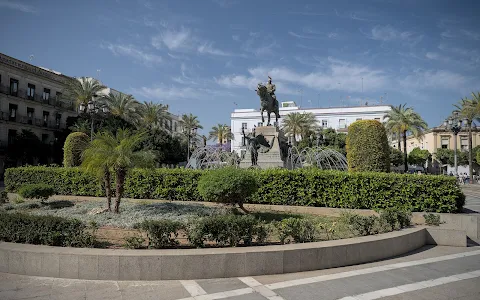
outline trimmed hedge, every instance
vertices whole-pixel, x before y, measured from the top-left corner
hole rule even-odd
[[[54,195],[55,194],[55,190],[52,185],[42,184],[44,183],[40,183],[38,184],[28,184],[24,185],[18,190],[18,194],[24,198],[29,199],[41,199],[42,201],[46,201],[49,197]]]
[[[360,120],[351,124],[348,128],[348,134],[346,140],[346,145],[348,166],[348,170],[354,172],[390,172],[390,148],[385,128],[379,121],[373,120]]]
[[[69,219],[52,216],[38,216],[20,213],[12,213],[0,212],[0,240],[7,242],[37,244],[67,247],[93,247],[95,240],[94,236],[87,232],[85,224],[78,220],[74,219]]]
[[[247,199],[245,203],[310,206],[365,209],[374,209],[393,208],[411,211],[442,212],[459,212],[464,204],[465,198],[454,177],[446,176],[418,175],[366,172],[351,173],[336,171],[326,171],[310,169],[288,170],[284,169],[248,170],[256,176],[259,187],[257,192]],[[191,201],[202,201],[197,186],[200,177],[205,171],[178,169],[137,169],[130,171],[125,184],[125,195],[132,198],[145,199],[161,199]],[[58,194],[88,196],[100,196],[104,194],[96,178],[76,168],[22,167],[7,169],[5,175],[5,186],[8,191],[15,192],[25,183],[43,183],[55,186]]]
[[[71,132],[67,137],[65,141],[63,151],[64,149],[64,159],[63,161],[64,167],[73,167],[80,166],[81,162],[81,157],[82,153],[87,147],[91,139],[85,133],[81,132]]]

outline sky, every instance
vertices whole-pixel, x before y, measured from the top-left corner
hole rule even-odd
[[[230,113],[236,108],[259,108],[259,99],[254,90],[258,82],[266,82],[269,75],[277,86],[277,100],[294,101],[302,107],[322,107],[383,104],[412,106],[431,126],[438,126],[451,113],[454,103],[480,90],[480,27],[478,20],[479,0],[367,0],[363,1],[217,0],[180,0],[168,1],[138,0],[68,1],[0,0],[0,26],[3,30],[0,52],[28,62],[33,54],[31,63],[58,71],[69,76],[90,76],[98,78],[107,86],[132,95],[139,101],[151,101],[168,104],[173,114],[193,113],[198,116],[205,132],[218,123],[230,124]]]

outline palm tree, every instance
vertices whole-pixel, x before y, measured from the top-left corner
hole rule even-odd
[[[397,141],[397,149],[401,151],[401,117],[402,113],[406,108],[405,109],[406,104],[401,104],[397,107],[392,106],[390,111],[389,111],[385,117],[389,119],[385,125],[387,131],[392,137],[393,140],[394,136]]]
[[[139,124],[144,126],[148,129],[154,129],[165,128],[165,121],[170,120],[171,118],[168,112],[168,105],[164,105],[160,103],[146,102],[146,101],[137,108],[139,108],[140,120]]]
[[[91,127],[89,120],[77,119],[77,121],[71,126],[68,128],[73,132],[82,132],[88,135],[90,134],[90,129],[91,131],[90,125]]]
[[[100,181],[103,181],[105,188],[105,194],[107,198],[107,211],[111,211],[111,169],[110,154],[112,153],[115,146],[114,139],[111,138],[111,134],[105,132],[97,134],[94,140],[90,142],[90,145],[82,152],[82,162],[81,167],[85,169],[86,171],[94,174],[98,177]]]
[[[116,189],[116,199],[114,209],[114,213],[119,213],[119,207],[124,191],[124,184],[128,171],[135,167],[150,167],[153,165],[154,157],[153,153],[149,151],[137,150],[140,145],[146,138],[146,132],[133,133],[127,129],[119,129],[115,134],[108,132],[104,132],[96,136],[95,140],[91,144],[86,152],[83,164],[100,172],[107,170],[115,175]]]
[[[198,117],[190,113],[189,115],[183,114],[182,116],[182,120],[181,120],[183,128],[184,128],[185,132],[191,132],[193,128],[202,129],[203,129],[203,127],[198,119]]]
[[[414,111],[411,107],[406,108],[406,104],[400,105],[397,109],[390,111],[386,116],[386,118],[389,118],[385,126],[389,132],[395,132],[400,133],[403,139],[404,161],[404,171],[407,172],[408,171],[407,150],[407,134],[411,134],[415,137],[418,138],[423,135],[423,131],[427,129],[428,127],[427,123],[423,120],[419,114]]]
[[[218,125],[212,127],[212,129],[209,133],[209,139],[212,139],[213,141],[217,140],[219,142],[220,146],[222,146],[224,141],[227,140],[231,140],[234,138],[233,134],[230,130],[229,126],[225,124],[216,124]]]
[[[456,112],[458,112],[459,116],[463,118],[466,122],[469,137],[468,141],[469,155],[469,176],[471,183],[473,176],[473,162],[472,139],[472,125],[474,120],[478,120],[480,117],[480,92],[477,96],[475,93],[472,93],[472,99],[465,98],[461,100],[458,104],[454,105],[456,108]]]
[[[296,145],[297,143],[296,139],[298,135],[299,137],[304,138],[315,132],[318,126],[315,117],[312,113],[302,113],[294,112],[296,113],[291,113],[285,116],[282,127],[285,133],[290,134],[293,138],[293,144]]]
[[[105,96],[101,99],[107,107],[110,113],[115,116],[119,117],[126,121],[130,123],[134,123],[138,120],[139,116],[137,109],[140,105],[138,101],[131,95],[120,93],[114,93],[110,92],[109,94]]]
[[[84,112],[86,112],[88,102],[102,90],[107,88],[94,78],[82,77],[80,78],[74,78],[68,81],[67,84],[66,93],[67,99],[72,99],[75,103],[76,107],[79,107],[81,103],[85,106]]]

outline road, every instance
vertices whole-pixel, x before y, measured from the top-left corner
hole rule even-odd
[[[215,299],[248,300],[340,299],[347,300],[374,299],[396,300],[403,299],[420,299],[443,300],[449,299],[476,300],[480,299],[480,247],[461,248],[457,247],[429,246],[404,256],[368,264],[308,272],[240,278],[178,281],[93,281],[24,276],[0,273],[0,299],[28,299],[32,300],[63,299],[73,300],[80,299],[96,300],[105,299],[140,300],[149,299],[172,300],[208,300]]]
[[[480,184],[467,184],[461,186],[462,190],[466,196],[466,202],[464,207],[466,210],[466,212],[476,213],[480,213]]]

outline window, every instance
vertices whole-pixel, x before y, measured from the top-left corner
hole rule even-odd
[[[35,85],[31,84],[28,84],[27,93],[27,97],[29,100],[33,100],[34,99],[35,91]]]
[[[380,118],[377,118],[373,119],[380,122]]]
[[[342,129],[346,128],[346,120],[344,119],[339,119],[339,128]]]
[[[49,135],[47,134],[42,134],[42,143],[46,144],[47,142],[48,144]]]
[[[242,129],[244,130],[249,129],[247,127],[247,123],[242,123]]]
[[[56,100],[61,100],[62,94],[61,92],[56,92]]]
[[[262,122],[258,122],[257,127],[259,127],[263,126],[263,123]]]
[[[47,111],[43,111],[43,126],[45,127],[49,126],[48,125],[49,112]]]
[[[328,127],[328,121],[326,120],[322,120],[322,127]]]
[[[441,148],[444,149],[448,149],[449,147],[449,137],[441,137]]]
[[[17,96],[18,94],[18,80],[11,78],[10,81],[10,95]]]
[[[246,141],[245,137],[242,137],[242,146],[246,146]]]
[[[50,97],[50,89],[44,88],[43,95],[43,99],[44,101],[48,101]]]
[[[56,116],[56,128],[60,128],[61,118],[61,114],[57,113]]]
[[[177,122],[174,122],[174,131],[177,132]]]
[[[34,113],[34,109],[29,107],[27,107],[27,122],[28,124],[33,125]]]
[[[362,118],[356,118],[356,121],[362,120]]]
[[[9,104],[9,121],[16,121],[16,114],[18,107],[17,105],[13,104]]]
[[[460,138],[460,147],[461,151],[468,151],[468,137],[462,136]]]
[[[16,136],[17,131],[12,129],[9,129],[8,132],[8,143],[9,145],[13,144],[14,141]]]

